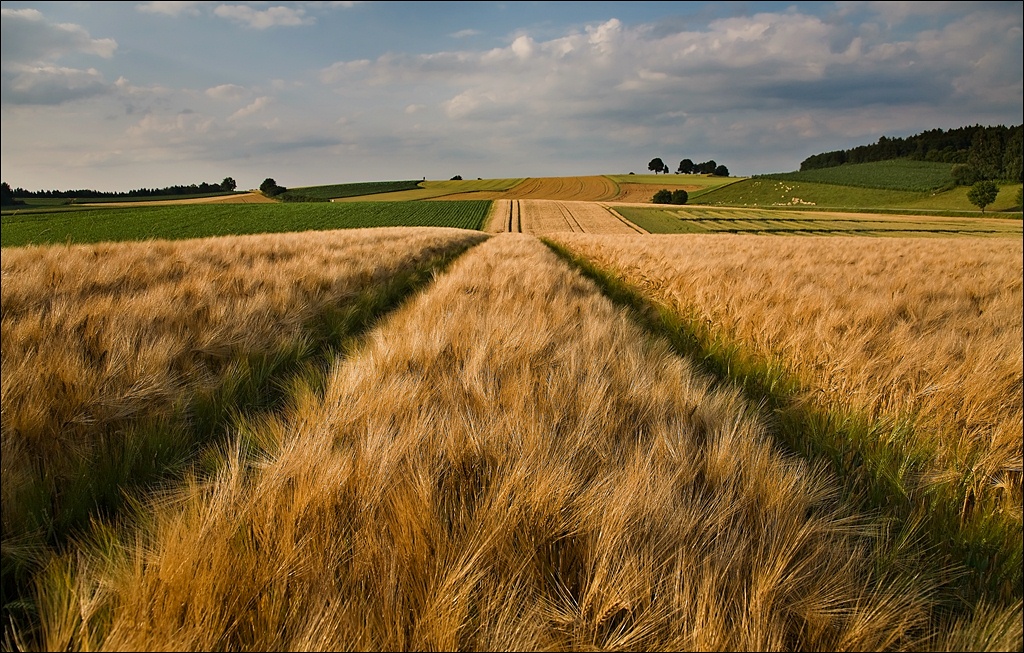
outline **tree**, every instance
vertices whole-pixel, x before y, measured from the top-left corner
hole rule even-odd
[[[672,204],[672,192],[667,189],[663,189],[656,192],[653,197],[652,200],[653,203],[662,204]]]
[[[225,191],[232,192],[236,190],[237,184],[232,177],[226,177],[220,184],[221,189]]]
[[[274,197],[288,190],[284,187],[279,186],[273,178],[267,178],[260,184],[260,190],[265,196]]]
[[[970,202],[981,209],[984,214],[985,207],[994,202],[998,194],[998,187],[992,180],[983,180],[975,183],[968,192],[967,197]]]
[[[463,180],[462,176],[460,175],[456,175],[452,177],[449,179],[452,181],[459,181]]]
[[[16,202],[11,188],[7,182],[3,182],[0,186],[0,204],[4,205],[15,204]]]
[[[682,189],[676,189],[671,192],[671,204],[680,205],[685,205],[688,200],[688,194],[686,190]]]
[[[695,166],[693,160],[686,158],[681,160],[678,168],[676,173],[683,174],[693,174]]]
[[[698,165],[700,174],[713,174],[717,166],[717,164],[713,159],[702,163]]]
[[[668,169],[661,158],[654,158],[649,162],[648,166],[648,170],[652,171],[656,174],[662,171]]]
[[[718,165],[715,169],[713,173],[716,176],[727,177],[729,176],[729,172],[728,168],[724,165]]]

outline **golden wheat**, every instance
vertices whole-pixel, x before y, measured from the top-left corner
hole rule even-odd
[[[752,236],[656,236],[640,238],[610,238],[559,234],[552,239],[621,276],[623,280],[684,316],[694,316],[765,356],[782,358],[811,388],[816,397],[875,415],[918,414],[929,424],[918,429],[924,447],[935,452],[936,459],[923,483],[939,482],[959,473],[981,493],[1001,496],[1020,520],[1022,424],[1022,242],[1014,239],[945,239],[795,238]]]
[[[353,230],[136,243],[10,248],[2,252],[2,402],[3,520],[5,550],[25,528],[26,492],[37,482],[60,483],[66,469],[97,454],[100,434],[124,429],[141,419],[162,420],[197,393],[217,386],[238,358],[294,346],[311,319],[328,306],[343,306],[401,270],[413,269],[441,253],[484,237],[471,232],[441,229],[396,229],[388,230]]]
[[[499,234],[466,255],[429,289],[373,330],[359,353],[335,365],[322,398],[307,392],[289,414],[259,427],[270,452],[255,467],[230,451],[221,473],[157,504],[149,530],[53,567],[42,613],[47,649],[166,650],[864,650],[909,649],[928,642],[929,585],[876,577],[870,551],[875,534],[862,519],[841,509],[829,477],[771,448],[758,415],[736,393],[715,389],[663,343],[653,339],[532,236]]]

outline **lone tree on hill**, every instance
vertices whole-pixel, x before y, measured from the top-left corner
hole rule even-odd
[[[656,174],[663,171],[667,171],[667,167],[661,158],[654,158],[649,162],[648,166],[648,170],[652,171]]]
[[[994,202],[998,194],[998,188],[994,182],[990,180],[984,180],[974,183],[967,193],[968,200],[974,205],[979,207],[984,214],[985,207]]]
[[[224,191],[233,192],[237,188],[237,184],[232,177],[227,177],[221,182],[220,186]]]

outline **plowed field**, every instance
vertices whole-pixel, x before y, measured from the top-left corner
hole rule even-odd
[[[595,202],[532,199],[528,200],[495,200],[487,231],[492,233],[507,232],[518,232],[536,234],[567,232],[598,234],[634,234],[646,232],[623,218],[611,209]]]

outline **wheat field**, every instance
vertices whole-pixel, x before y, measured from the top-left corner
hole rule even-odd
[[[927,579],[879,574],[871,560],[879,536],[869,521],[844,509],[827,475],[777,451],[764,436],[759,414],[734,393],[716,389],[659,341],[652,341],[596,289],[531,236],[501,235],[470,251],[426,291],[371,332],[359,353],[334,367],[322,398],[307,392],[288,416],[261,424],[264,455],[251,463],[229,450],[219,473],[161,499],[143,532],[120,538],[125,547],[95,547],[51,568],[52,597],[43,616],[46,649],[163,650],[781,650],[913,649],[937,643],[926,627],[931,606]]]
[[[261,361],[300,356],[314,346],[311,331],[325,315],[346,317],[345,311],[374,301],[386,281],[429,265],[431,261],[480,241],[484,236],[456,229],[345,230],[341,231],[83,246],[4,248],[2,263],[2,504],[5,607],[10,600],[12,577],[37,564],[50,544],[56,544],[103,507],[121,502],[122,481],[146,474],[157,476],[177,458],[188,458],[201,443],[189,428],[197,398],[209,399],[228,384],[256,374],[251,368]]]
[[[997,492],[1007,508],[1020,515],[1021,505],[1022,393],[1022,334],[1022,242],[1009,239],[903,239],[713,236],[614,238],[554,234],[553,239],[611,269],[651,297],[700,322],[710,324],[762,354],[783,359],[819,399],[846,404],[873,416],[899,414],[919,415],[928,425],[921,427],[936,458],[927,483],[964,467],[971,469],[977,493]]]
[[[679,353],[534,235],[409,228],[91,246],[4,249],[3,263],[3,464],[5,593],[11,561],[36,546],[25,597],[35,616],[5,624],[6,650],[1019,650],[1024,643],[1020,600],[951,607],[946,589],[960,571],[921,564],[931,553],[909,533],[853,501],[830,466],[779,447],[770,412]],[[875,417],[904,412],[922,416],[916,436],[931,456],[924,485],[961,471],[964,460],[977,465],[978,491],[1019,521],[1020,391],[1021,243],[741,237],[565,234],[545,236],[631,283],[649,297],[764,355],[776,356],[804,380],[804,402],[838,399]],[[172,476],[130,493],[123,511],[93,513],[57,543],[40,532],[31,494],[42,491],[53,506],[106,463],[110,439],[130,448],[149,423],[174,432],[187,429],[196,396],[224,386],[251,353],[306,351],[325,314],[367,303],[406,275],[458,258],[324,363],[321,372],[289,377],[272,412],[235,406],[221,433]]]

